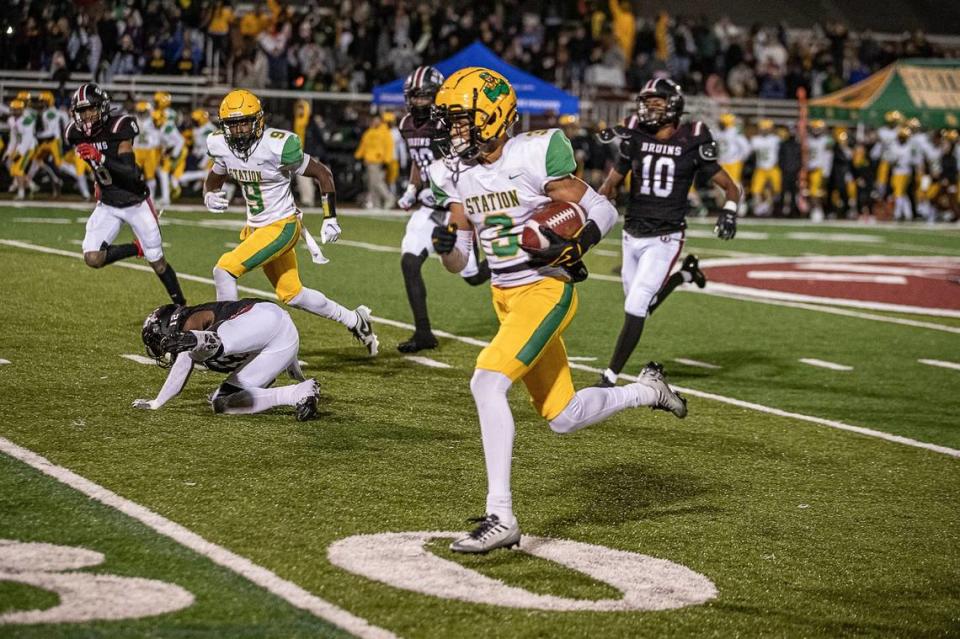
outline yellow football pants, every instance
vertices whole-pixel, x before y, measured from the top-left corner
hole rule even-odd
[[[59,168],[63,160],[63,154],[60,138],[54,138],[39,143],[36,152],[35,159],[42,160],[49,156],[52,160],[55,167]]]
[[[155,180],[159,162],[159,150],[155,148],[135,148],[134,151],[136,163],[141,167],[144,172],[145,179],[150,180]]]
[[[31,149],[29,152],[22,154],[17,154],[13,155],[10,166],[10,173],[11,177],[20,177],[25,176],[30,163],[34,156],[35,149]]]
[[[554,278],[546,278],[532,284],[511,288],[492,287],[493,303],[500,325],[497,334],[478,356],[476,368],[500,372],[513,381],[522,379],[538,412],[549,421],[559,415],[571,400],[575,393],[562,334],[574,317],[579,302],[573,284]]]
[[[731,177],[733,181],[739,184],[742,176],[743,162],[731,162],[733,163],[720,164],[721,168]]]
[[[263,227],[244,226],[240,234],[241,244],[220,257],[216,265],[237,278],[261,266],[273,286],[279,300],[287,304],[300,293],[303,287],[299,276],[295,246],[300,237],[301,225],[296,216],[290,216]]]
[[[882,160],[878,164],[876,176],[876,183],[882,186],[886,186],[890,176],[890,165],[888,161]]]
[[[909,182],[911,178],[911,174],[900,174],[894,173],[890,179],[891,189],[894,197],[900,197],[906,195]]]
[[[779,195],[782,188],[782,174],[779,167],[775,167],[768,169],[755,169],[751,181],[751,194],[755,196],[761,195],[768,185],[774,195]]]
[[[808,178],[809,188],[809,196],[815,198],[823,198],[825,194],[824,189],[824,177],[822,169],[814,169],[809,172]]]
[[[174,179],[179,179],[185,171],[187,155],[186,150],[183,150],[178,157],[165,156],[163,157],[162,166],[163,170]]]

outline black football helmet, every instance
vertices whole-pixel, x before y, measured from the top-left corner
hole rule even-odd
[[[148,356],[154,359],[160,367],[165,368],[170,366],[172,362],[167,356],[165,345],[180,332],[179,327],[182,311],[186,307],[170,303],[157,308],[148,315],[142,327],[141,337],[146,349]]]
[[[647,82],[636,98],[637,106],[637,123],[639,128],[649,131],[654,132],[667,124],[678,124],[684,109],[685,101],[680,86],[672,80],[665,78],[658,78]],[[653,99],[662,99],[666,103],[662,108],[647,103]]]
[[[421,66],[416,69],[405,79],[403,88],[406,105],[415,122],[418,126],[423,124],[430,118],[432,105],[437,92],[444,81],[444,77],[434,66]]]
[[[85,135],[89,137],[99,132],[109,116],[110,108],[109,94],[95,83],[83,83],[73,94],[71,100],[71,114],[79,130]]]

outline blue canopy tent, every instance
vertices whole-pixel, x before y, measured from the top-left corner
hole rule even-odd
[[[510,82],[517,94],[518,100],[518,111],[522,114],[538,115],[552,113],[563,115],[570,114],[575,115],[579,113],[579,99],[548,83],[505,62],[480,42],[475,42],[451,57],[434,65],[445,77],[462,68],[473,66],[479,66],[489,68],[500,73]],[[404,105],[403,78],[373,88],[373,102],[377,105]]]

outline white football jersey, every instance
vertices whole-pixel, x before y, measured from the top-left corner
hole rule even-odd
[[[41,113],[38,127],[37,136],[40,141],[47,141],[62,137],[63,130],[61,124],[62,123],[60,111],[53,107],[48,107]]]
[[[185,140],[174,122],[167,120],[158,130],[159,146],[172,157],[176,158],[181,154],[185,146]]]
[[[824,133],[823,135],[811,136],[808,140],[808,157],[807,168],[810,170],[821,170],[825,175],[829,175],[832,167],[833,159],[833,139]]]
[[[910,139],[910,144],[914,154],[914,161],[917,166],[922,168],[926,162],[929,172],[938,172],[941,154],[939,149],[934,145],[926,133],[920,132],[913,135]]]
[[[431,185],[439,206],[453,202],[460,203],[474,228],[491,270],[491,284],[501,287],[514,287],[532,283],[548,277],[570,279],[563,269],[554,267],[530,267],[530,255],[520,248],[520,238],[524,225],[535,208],[551,200],[544,193],[544,186],[552,180],[565,177],[575,172],[576,166],[572,145],[560,129],[545,129],[523,133],[507,141],[498,160],[491,164],[459,165],[460,172],[452,171],[443,160],[433,161],[428,170]]]
[[[301,142],[297,134],[281,129],[267,128],[248,159],[242,161],[228,147],[222,131],[217,131],[208,135],[206,143],[209,155],[213,161],[212,171],[220,175],[229,175],[240,187],[246,201],[247,213],[247,224],[252,227],[261,227],[298,213],[291,189],[291,180],[294,173],[303,174],[310,157],[303,153]]]
[[[15,146],[17,154],[23,155],[32,151],[37,146],[36,129],[37,117],[35,112],[30,109],[24,109],[23,113],[12,121],[11,140],[15,134],[17,142]]]
[[[744,162],[749,155],[751,149],[750,144],[746,137],[735,127],[728,127],[714,132],[714,139],[718,145],[718,163],[722,165]]]
[[[778,165],[779,157],[779,151],[781,140],[777,134],[773,133],[755,135],[750,140],[751,149],[756,155],[756,168],[766,170],[772,169]]]
[[[899,139],[895,139],[888,148],[884,158],[891,166],[894,174],[908,174],[912,173],[916,162],[915,157],[914,149],[909,138],[902,143]]]
[[[151,117],[148,116],[144,118],[138,118],[139,131],[133,142],[134,149],[153,149],[159,147],[159,133]]]
[[[889,148],[897,137],[897,128],[888,126],[883,126],[877,129],[877,142],[871,152],[871,159],[882,159]]]
[[[211,122],[207,122],[206,124],[193,128],[192,154],[196,157],[200,158],[204,158],[208,155],[207,150],[207,136],[216,131],[217,127]]]

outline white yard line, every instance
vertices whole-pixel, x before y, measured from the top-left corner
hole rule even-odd
[[[237,574],[296,607],[309,612],[359,637],[375,639],[384,639],[396,637],[393,633],[372,625],[366,621],[318,597],[267,569],[223,547],[213,543],[182,526],[79,475],[64,467],[56,465],[45,458],[0,436],[0,451],[22,462],[93,499],[130,517],[217,564]]]
[[[403,358],[410,361],[427,367],[443,369],[449,369],[453,366],[424,356],[406,355]]]
[[[808,365],[838,371],[852,371],[854,367],[814,358],[802,358],[797,361]]]
[[[12,219],[14,222],[23,223],[55,224],[69,224],[73,223],[73,220],[68,218],[41,217],[16,217]]]
[[[953,362],[933,359],[919,359],[918,362],[928,365],[933,366],[950,369],[956,370],[960,370],[960,363]]]
[[[783,410],[695,389],[676,386],[678,390],[689,395],[753,410],[763,413],[794,419],[832,428],[856,433],[867,436],[960,458],[960,450],[916,440],[868,428],[852,425],[837,421]],[[0,244],[50,254],[82,259],[82,254],[49,247],[11,240],[0,239]],[[434,334],[475,346],[486,347],[489,342],[475,338],[457,335],[444,331],[434,330]],[[405,322],[374,316],[376,322],[409,330],[416,329],[413,325]],[[210,278],[178,273],[178,277],[185,280],[214,285],[214,281]],[[153,273],[149,266],[125,262],[116,262],[116,266]],[[569,367],[595,374],[601,374],[601,369],[571,362]],[[273,296],[272,292],[239,285],[239,290],[267,297]],[[636,382],[636,377],[620,374],[621,378]]]
[[[6,359],[0,359],[0,365],[9,364],[11,364],[11,361]]]
[[[156,361],[151,358],[142,355],[134,354],[121,354],[121,357],[139,364],[151,366],[155,365]]]
[[[721,369],[721,366],[696,360],[684,358],[674,358],[673,362],[674,361],[686,365],[690,366],[703,368],[708,369]]]

